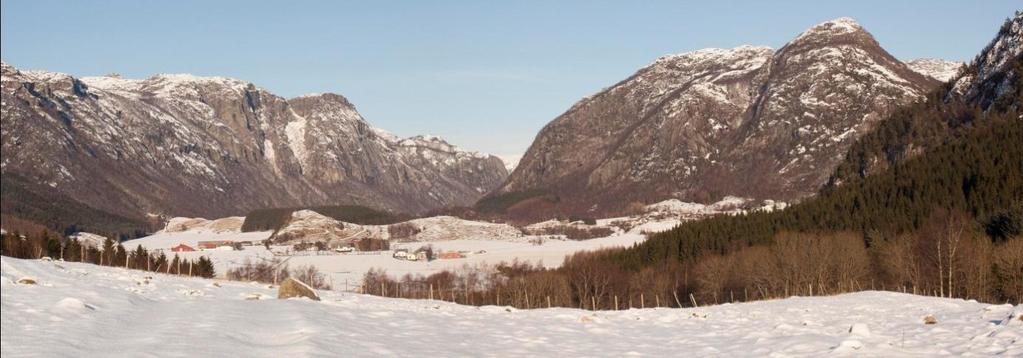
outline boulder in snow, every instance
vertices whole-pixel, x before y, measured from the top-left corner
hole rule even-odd
[[[33,285],[37,284],[37,282],[34,278],[28,277],[24,277],[17,280],[18,285],[19,284],[29,285]]]
[[[923,318],[924,324],[931,325],[935,324],[938,322],[935,316],[933,315],[928,315]]]
[[[280,286],[278,292],[278,299],[285,299],[295,297],[306,297],[313,300],[319,301],[320,300],[314,289],[306,284],[293,278],[287,278]]]

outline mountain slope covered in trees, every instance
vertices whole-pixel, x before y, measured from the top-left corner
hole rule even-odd
[[[552,270],[520,265],[498,267],[499,283],[480,296],[487,297],[505,292],[532,292],[538,297],[553,296],[565,306],[607,308],[622,297],[632,300],[654,297],[681,305],[700,302],[723,302],[804,295],[831,294],[868,289],[886,289],[930,295],[976,299],[989,302],[1023,301],[1023,145],[1022,82],[1018,72],[1023,60],[1017,48],[1023,15],[1016,13],[953,86],[928,97],[928,103],[908,105],[889,117],[856,148],[913,148],[914,154],[902,156],[875,170],[846,175],[840,167],[834,177],[846,178],[822,190],[819,195],[780,211],[726,215],[683,223],[630,248],[580,253],[567,259],[562,267]],[[890,135],[886,132],[929,120],[951,130],[934,131],[925,145],[915,143],[912,136]],[[449,273],[422,278],[427,281],[445,278],[458,282],[470,274]],[[848,160],[855,163],[862,150],[853,149]]]

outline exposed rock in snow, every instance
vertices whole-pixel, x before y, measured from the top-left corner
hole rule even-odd
[[[348,234],[353,228],[348,228],[346,224],[311,210],[301,210],[293,213],[288,223],[274,234],[273,239],[277,242],[281,243],[290,241],[299,242],[316,242],[320,241],[327,242],[342,240],[354,235]]]
[[[245,217],[228,217],[212,220],[201,218],[194,218],[176,217],[169,219],[164,229],[159,232],[169,233],[190,231],[220,233],[235,232],[240,232]]]
[[[298,297],[302,297],[317,301],[321,301],[315,290],[306,284],[294,278],[288,278],[283,281],[278,289],[278,299],[285,299]]]

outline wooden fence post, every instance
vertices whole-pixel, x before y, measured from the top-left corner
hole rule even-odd
[[[616,294],[614,297],[614,308],[616,311],[619,310],[618,296]]]
[[[546,296],[547,306],[548,309],[552,307],[550,296]]]

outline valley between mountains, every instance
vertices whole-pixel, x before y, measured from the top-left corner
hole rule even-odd
[[[87,77],[2,64],[2,201],[1,205],[3,356],[96,355],[326,356],[347,355],[534,356],[538,355],[621,356],[1014,356],[1023,353],[1023,14],[1016,10],[969,62],[896,58],[862,24],[845,16],[813,25],[778,48],[754,45],[703,49],[659,57],[630,76],[577,101],[541,129],[525,153],[513,163],[426,134],[402,138],[371,124],[344,95],[328,93],[285,98],[241,79],[168,73],[134,80],[115,75]]]

